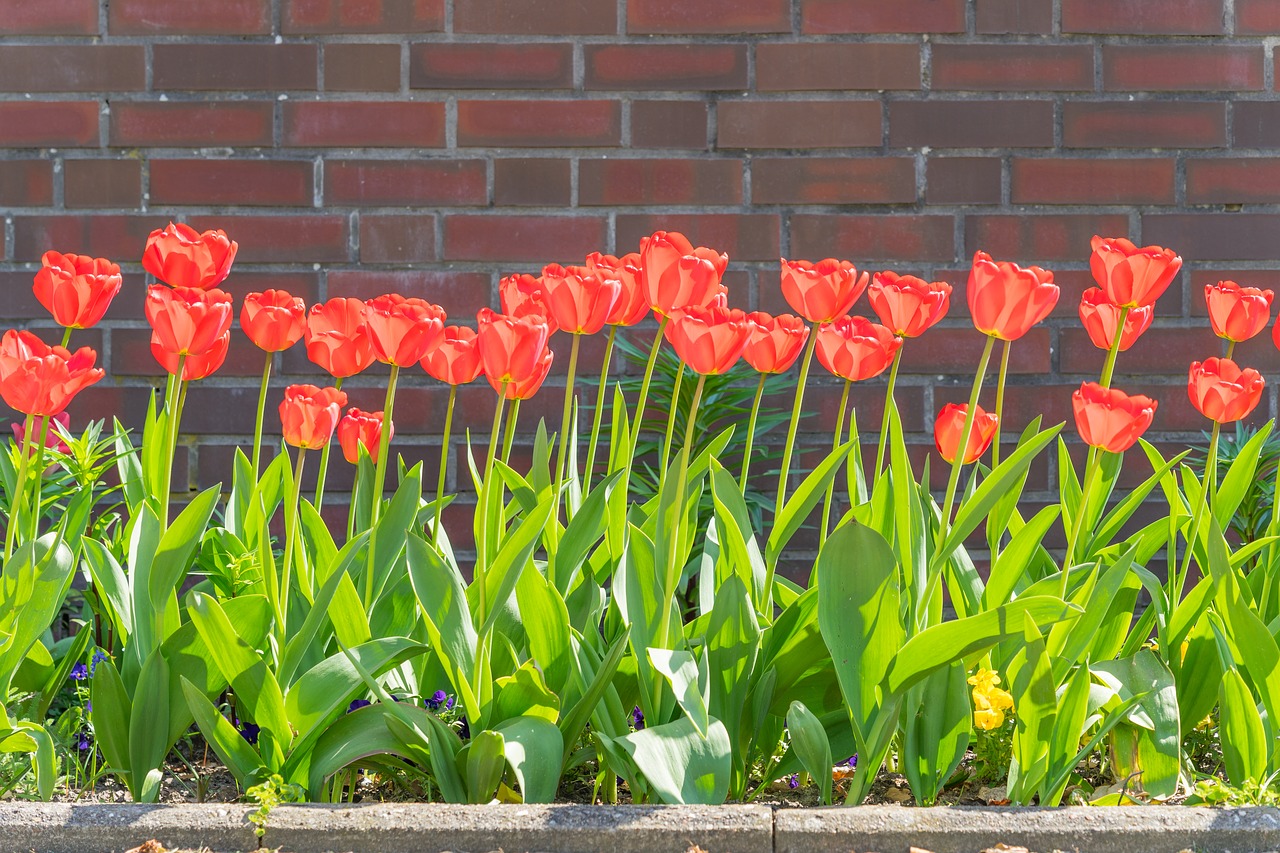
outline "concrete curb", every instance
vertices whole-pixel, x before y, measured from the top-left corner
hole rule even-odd
[[[0,803],[0,850],[16,853],[80,853],[128,850],[154,837],[170,848],[208,848],[216,853],[253,850],[258,847],[258,840],[245,817],[252,809],[237,805],[169,805],[103,804],[83,805],[56,803]]]

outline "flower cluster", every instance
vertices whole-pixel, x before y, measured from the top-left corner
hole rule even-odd
[[[967,683],[973,687],[971,692],[974,710],[973,719],[975,728],[982,730],[991,730],[1003,726],[1005,719],[1005,711],[1013,711],[1013,699],[1011,694],[998,686],[1001,682],[1001,678],[996,672],[980,667],[975,674],[967,679]]]

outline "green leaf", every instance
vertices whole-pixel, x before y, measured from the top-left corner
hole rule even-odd
[[[526,661],[515,670],[514,675],[499,677],[495,682],[496,697],[491,719],[496,722],[514,718],[527,717],[543,719],[554,725],[558,719],[560,704],[559,696],[549,690],[541,674],[532,661]]]
[[[836,476],[840,467],[855,446],[855,442],[847,442],[832,452],[811,472],[805,477],[801,484],[787,500],[777,515],[771,532],[766,544],[766,565],[776,566],[783,549],[807,518]]]
[[[668,804],[722,804],[727,796],[731,764],[729,735],[719,720],[711,722],[706,739],[699,735],[689,717],[681,717],[672,722],[643,729],[611,741],[628,755],[659,797]]]
[[[151,571],[148,581],[148,599],[154,612],[163,613],[169,600],[182,580],[187,576],[210,518],[219,498],[219,487],[211,487],[198,495],[183,509],[161,536],[151,566]]]
[[[143,665],[132,703],[128,733],[129,743],[129,763],[133,784],[138,785],[139,774],[148,774],[161,768],[170,746],[167,737],[169,717],[169,666],[158,649],[150,654]],[[135,794],[135,799],[146,802],[155,802],[153,794],[158,795],[158,785],[153,792],[148,779]]]
[[[567,712],[562,714],[559,726],[564,742],[570,749],[576,744],[591,715],[600,704],[612,681],[627,648],[628,634],[623,631],[612,643],[599,666],[595,671],[581,697]],[[566,749],[565,762],[569,758]],[[581,654],[588,654],[583,649]]]
[[[426,647],[408,638],[390,637],[376,640],[334,654],[314,666],[300,677],[285,698],[285,712],[298,740],[304,741],[326,722],[331,722],[345,710],[356,693],[361,691],[362,681],[360,672],[352,660],[353,656],[361,667],[377,677],[412,656],[424,652]]]
[[[526,569],[520,576],[515,590],[522,621],[528,640],[530,654],[542,669],[552,690],[562,696],[572,673],[573,656],[569,615],[564,601],[553,587],[539,571]],[[590,495],[585,503],[592,501]]]
[[[489,802],[497,790],[505,769],[505,741],[503,735],[497,732],[487,730],[474,734],[460,755],[463,761],[463,771],[469,802],[476,804]]]
[[[202,735],[223,763],[234,775],[239,786],[243,790],[259,782],[269,774],[258,754],[235,728],[214,706],[199,688],[184,677],[180,677],[181,686],[188,704]]]
[[[676,651],[651,647],[646,650],[652,667],[670,683],[677,703],[689,718],[699,736],[706,738],[710,722],[705,697],[707,690],[707,674],[690,652],[681,650]]]
[[[495,559],[486,570],[484,578],[490,609],[478,633],[485,636],[492,628],[502,611],[502,606],[511,596],[522,572],[531,564],[532,556],[551,517],[551,511],[554,505],[552,495],[548,492],[539,503],[537,508],[525,516],[503,542]]]
[[[965,666],[958,662],[936,671],[911,690],[905,703],[902,725],[905,731],[903,765],[917,802],[922,805],[933,805],[945,783],[964,757],[970,738],[970,719],[971,711]]]
[[[592,490],[568,524],[558,544],[554,557],[556,583],[563,591],[571,588],[577,573],[590,552],[605,533],[607,526],[607,516],[610,497],[620,477],[621,472],[614,472]]]
[[[787,725],[791,740],[791,747],[795,752],[804,768],[819,784],[822,804],[830,805],[832,797],[832,776],[833,760],[830,743],[825,729],[819,719],[811,713],[805,705],[798,701],[792,701],[787,714]]]
[[[537,717],[520,717],[500,723],[494,731],[502,737],[505,759],[515,775],[525,803],[553,803],[559,786],[561,761],[564,750],[564,743],[559,729],[552,723]]]
[[[94,728],[95,741],[102,751],[108,765],[119,773],[132,792],[129,725],[131,706],[128,695],[114,662],[109,658],[98,663],[93,678],[90,683],[91,718]]]
[[[431,646],[437,653],[469,719],[480,720],[480,710],[477,693],[470,676],[476,661],[478,638],[471,616],[461,578],[453,568],[444,563],[426,541],[414,533],[409,536],[407,546],[409,573],[412,586],[424,615]]]
[[[1253,696],[1238,671],[1232,666],[1224,674],[1219,686],[1220,704],[1220,740],[1227,777],[1234,786],[1241,787],[1250,782],[1257,783],[1263,781],[1268,763],[1269,750],[1262,719]]]

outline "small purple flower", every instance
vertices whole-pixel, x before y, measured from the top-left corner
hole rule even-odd
[[[469,739],[470,735],[469,724],[466,718],[462,717],[460,720],[459,736],[464,740]]]
[[[443,690],[438,690],[425,700],[425,706],[432,711],[437,710],[450,699]]]
[[[637,730],[643,729],[645,726],[645,718],[643,713],[640,708],[637,706],[633,708],[632,717],[633,726]]]
[[[78,662],[71,668],[69,675],[70,679],[76,681],[83,681],[89,677],[89,668],[82,662]]]
[[[82,752],[88,751],[90,747],[90,743],[88,739],[88,735],[81,732],[77,745],[78,750]]]
[[[92,701],[86,701],[84,708],[84,713],[88,714],[92,714]]]
[[[108,659],[107,654],[100,649],[96,649],[91,659],[89,671],[89,677],[92,678],[95,672],[97,664]]]
[[[791,789],[797,789],[799,786],[798,776],[793,774],[788,779],[788,784]]]
[[[346,713],[350,713],[361,708],[371,706],[371,701],[364,699],[355,699],[350,704],[347,709]]]
[[[845,764],[852,769],[856,769],[858,764],[858,755],[855,753],[843,762]]]
[[[454,708],[455,702],[455,697],[451,695],[447,699],[445,705],[446,710],[450,710]]]
[[[260,731],[260,727],[253,723],[237,721],[237,729],[246,742],[252,745],[257,745]]]

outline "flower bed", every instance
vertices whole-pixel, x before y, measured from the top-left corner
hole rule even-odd
[[[240,309],[241,328],[266,355],[252,451],[237,451],[226,481],[171,512],[171,473],[187,387],[217,371],[226,357],[235,307],[218,285],[231,273],[237,245],[224,234],[171,225],[148,239],[142,264],[157,280],[144,295],[154,355],[170,376],[137,438],[117,422],[72,433],[62,412],[78,392],[102,377],[93,349],[66,350],[76,330],[95,325],[122,285],[112,262],[49,252],[35,282],[36,296],[66,330],[60,347],[18,330],[0,340],[0,396],[25,419],[0,467],[8,504],[0,620],[5,785],[47,798],[62,784],[74,794],[113,774],[137,801],[156,801],[167,760],[191,754],[192,730],[263,810],[288,801],[349,802],[369,777],[415,798],[460,803],[549,802],[574,785],[593,802],[716,803],[754,799],[778,784],[807,785],[820,801],[863,802],[882,769],[903,775],[916,802],[931,805],[960,783],[1000,788],[1010,803],[1269,802],[1280,759],[1272,722],[1280,717],[1278,521],[1251,539],[1223,534],[1255,482],[1270,423],[1218,465],[1219,426],[1245,418],[1260,401],[1263,377],[1229,359],[1235,342],[1257,335],[1269,323],[1272,293],[1225,282],[1205,288],[1210,320],[1228,352],[1190,365],[1188,396],[1213,427],[1203,468],[1141,441],[1158,403],[1111,387],[1117,356],[1138,341],[1182,260],[1169,250],[1095,237],[1081,320],[1106,359],[1101,376],[1072,394],[1076,428],[1090,450],[1078,474],[1057,426],[1034,420],[1002,459],[999,440],[1009,349],[1058,303],[1052,272],[975,255],[966,294],[974,326],[986,339],[967,405],[943,407],[933,437],[949,474],[939,503],[911,463],[893,395],[901,351],[948,312],[951,287],[889,272],[861,274],[848,261],[782,261],[781,291],[798,316],[741,312],[720,282],[729,258],[672,232],[655,232],[636,253],[502,279],[502,312],[482,309],[475,329],[447,325],[443,307],[395,294],[311,306],[281,291],[249,294]],[[455,389],[483,376],[497,393],[488,444],[469,447],[475,559],[461,563],[441,522]],[[437,482],[424,484],[422,461],[392,458],[395,393],[403,371],[422,370],[451,388]],[[800,366],[773,501],[759,524],[745,496],[764,379]],[[845,381],[830,453],[805,473],[792,463],[812,360]],[[529,470],[514,469],[510,450],[520,403],[538,393],[551,367],[553,334],[569,369],[560,424],[538,424]],[[706,436],[695,433],[704,392],[743,358],[761,376],[749,416]],[[289,385],[278,405],[283,452],[263,464],[264,431],[277,435],[270,375],[274,354],[305,340],[308,357],[335,378],[331,387]],[[636,400],[608,382],[616,333],[653,313],[658,325]],[[680,359],[664,433],[651,454],[640,454],[643,419],[664,345]],[[356,474],[345,525],[332,530],[322,514],[333,435]],[[1034,511],[1018,501],[1031,464],[1057,446],[1061,501]],[[390,366],[383,412],[347,409],[341,382],[379,362]],[[888,373],[883,420],[872,434],[846,411],[850,385]],[[821,547],[806,588],[776,572],[801,526],[816,523]],[[596,392],[577,395],[581,340],[609,328]],[[1130,488],[1120,486],[1124,454],[1139,452],[1154,472]],[[991,412],[979,405],[997,341],[1002,353]],[[77,630],[55,643],[48,628],[68,606]],[[683,431],[674,429],[682,383],[694,387]],[[643,465],[657,473],[651,496],[635,487]],[[1134,513],[1160,499],[1163,516],[1139,524]],[[864,293],[879,322],[849,314]],[[969,549],[991,554],[985,580]],[[319,468],[315,491],[302,488],[308,465]],[[744,458],[736,475],[721,459]],[[837,482],[851,505],[836,507]]]

